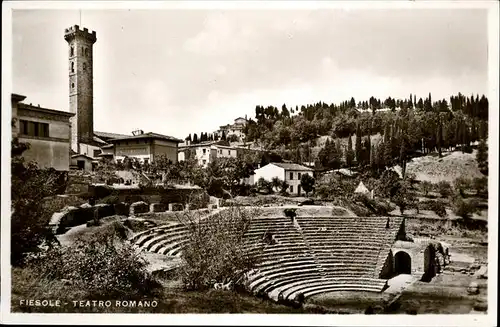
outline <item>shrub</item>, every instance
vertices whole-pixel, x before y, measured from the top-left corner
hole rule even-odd
[[[477,211],[476,210],[476,206],[478,206],[472,201],[466,201],[460,197],[456,196],[453,202],[453,211],[456,215],[462,217],[460,218],[466,219],[471,218],[472,214]]]
[[[261,176],[257,182],[257,189],[261,192],[268,194],[272,193],[272,184],[263,178]]]
[[[454,184],[455,189],[459,192],[462,197],[464,197],[464,193],[471,188],[471,184],[472,184],[470,179],[463,177],[457,177],[459,178],[455,179]]]
[[[444,203],[440,201],[429,200],[427,201],[423,201],[418,204],[420,209],[423,210],[431,210],[436,213],[439,217],[446,217],[447,214]]]
[[[452,189],[450,183],[446,181],[441,181],[437,183],[437,187],[438,191],[442,197],[447,197],[452,194]]]
[[[426,197],[431,190],[432,190],[432,186],[433,186],[431,182],[426,181],[422,181],[420,185],[421,190],[424,194]]]
[[[87,298],[132,298],[136,296],[150,295],[159,284],[155,282],[145,268],[147,264],[129,244],[117,243],[115,238],[108,235],[98,240],[94,238],[88,242],[78,240],[73,246],[54,249],[30,262],[30,267],[37,272],[37,277],[49,280],[58,280],[65,279],[71,281],[73,285],[85,292]]]
[[[486,177],[479,177],[473,179],[473,186],[476,191],[476,194],[479,195],[487,195],[488,193],[488,178]]]
[[[12,142],[11,177],[11,262],[14,265],[21,265],[29,252],[38,251],[38,248],[45,240],[54,238],[52,232],[46,228],[53,213],[51,205],[57,205],[49,202],[43,205],[43,199],[50,196],[54,196],[58,190],[67,188],[60,183],[68,183],[61,179],[62,175],[53,169],[40,169],[34,161],[26,163],[20,155],[30,146],[25,143],[19,143],[16,138]]]
[[[120,203],[120,200],[118,196],[114,195],[109,195],[100,201],[100,203],[113,205],[116,204]]]
[[[188,227],[188,233],[186,245],[183,249],[183,265],[179,268],[179,273],[185,288],[191,290],[211,288],[216,282],[226,284],[230,282],[234,285],[243,283],[244,274],[256,265],[256,257],[248,254],[245,250],[243,236],[249,227],[251,219],[257,214],[253,211],[243,210],[237,207],[231,207],[209,218],[211,223],[199,224],[195,216],[188,212],[178,216],[179,220]]]

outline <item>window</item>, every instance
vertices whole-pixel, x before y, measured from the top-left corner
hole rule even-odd
[[[290,185],[290,192],[293,193],[293,185]]]
[[[206,154],[206,149],[203,149],[203,154]]]
[[[71,62],[71,72],[74,73],[74,62]]]
[[[84,51],[84,49],[82,45],[81,50],[81,54],[83,57]]]
[[[122,160],[121,159],[117,159],[116,162],[119,164],[121,164]]]
[[[93,157],[97,157],[101,152],[101,150],[99,149],[95,149],[97,150],[93,150]]]
[[[71,85],[71,88],[74,88],[75,86],[75,84],[73,82]]]
[[[228,155],[231,155],[231,150],[228,150]]]
[[[206,164],[206,160],[202,160],[203,165],[205,165]]]
[[[86,71],[86,63],[83,63],[83,71]]]
[[[148,164],[149,163],[149,159],[147,158],[144,159],[144,164]]]
[[[31,136],[44,137],[49,137],[49,124],[47,123],[34,122],[30,121],[20,120],[20,134],[23,135]]]
[[[293,180],[293,172],[290,172],[290,178],[288,179]]]
[[[298,173],[298,178],[300,181],[301,177],[301,173]]]
[[[88,57],[89,52],[87,47],[85,50],[85,57]]]
[[[70,49],[70,56],[73,57],[74,55],[74,49],[73,45]]]

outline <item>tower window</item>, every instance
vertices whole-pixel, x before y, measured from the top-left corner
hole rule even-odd
[[[86,63],[83,63],[83,71],[86,71]]]
[[[71,86],[73,89],[75,85],[74,84],[73,82],[71,85]]]
[[[71,57],[74,56],[74,49],[73,45],[70,49],[70,55]]]
[[[74,62],[71,62],[71,72],[74,73]]]
[[[83,57],[84,53],[84,49],[82,45],[81,50],[81,54]]]
[[[88,48],[86,48],[85,51],[85,56],[88,57]]]

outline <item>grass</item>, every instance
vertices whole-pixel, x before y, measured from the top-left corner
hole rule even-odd
[[[12,312],[53,313],[314,313],[313,309],[294,308],[274,303],[270,301],[257,298],[249,294],[238,293],[230,291],[211,290],[203,292],[187,292],[177,289],[170,289],[165,287],[158,291],[153,296],[146,298],[127,298],[114,299],[89,297],[84,290],[78,289],[61,281],[49,281],[45,279],[34,277],[34,272],[28,268],[13,268],[12,273]],[[20,305],[20,301],[26,299],[36,299],[61,300],[61,306],[57,307],[26,306]],[[128,300],[157,302],[157,307],[116,307],[116,300],[121,301]],[[97,301],[95,306],[75,306],[73,301],[87,301],[111,300],[111,307],[99,306]]]

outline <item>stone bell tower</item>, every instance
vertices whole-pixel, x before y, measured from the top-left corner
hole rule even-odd
[[[70,112],[76,114],[70,119],[71,125],[71,149],[79,154],[79,144],[84,143],[91,144],[93,140],[93,45],[97,40],[95,31],[89,32],[87,28],[80,30],[79,25],[75,25],[66,29],[64,37],[69,46],[68,52],[69,76],[69,104]]]

